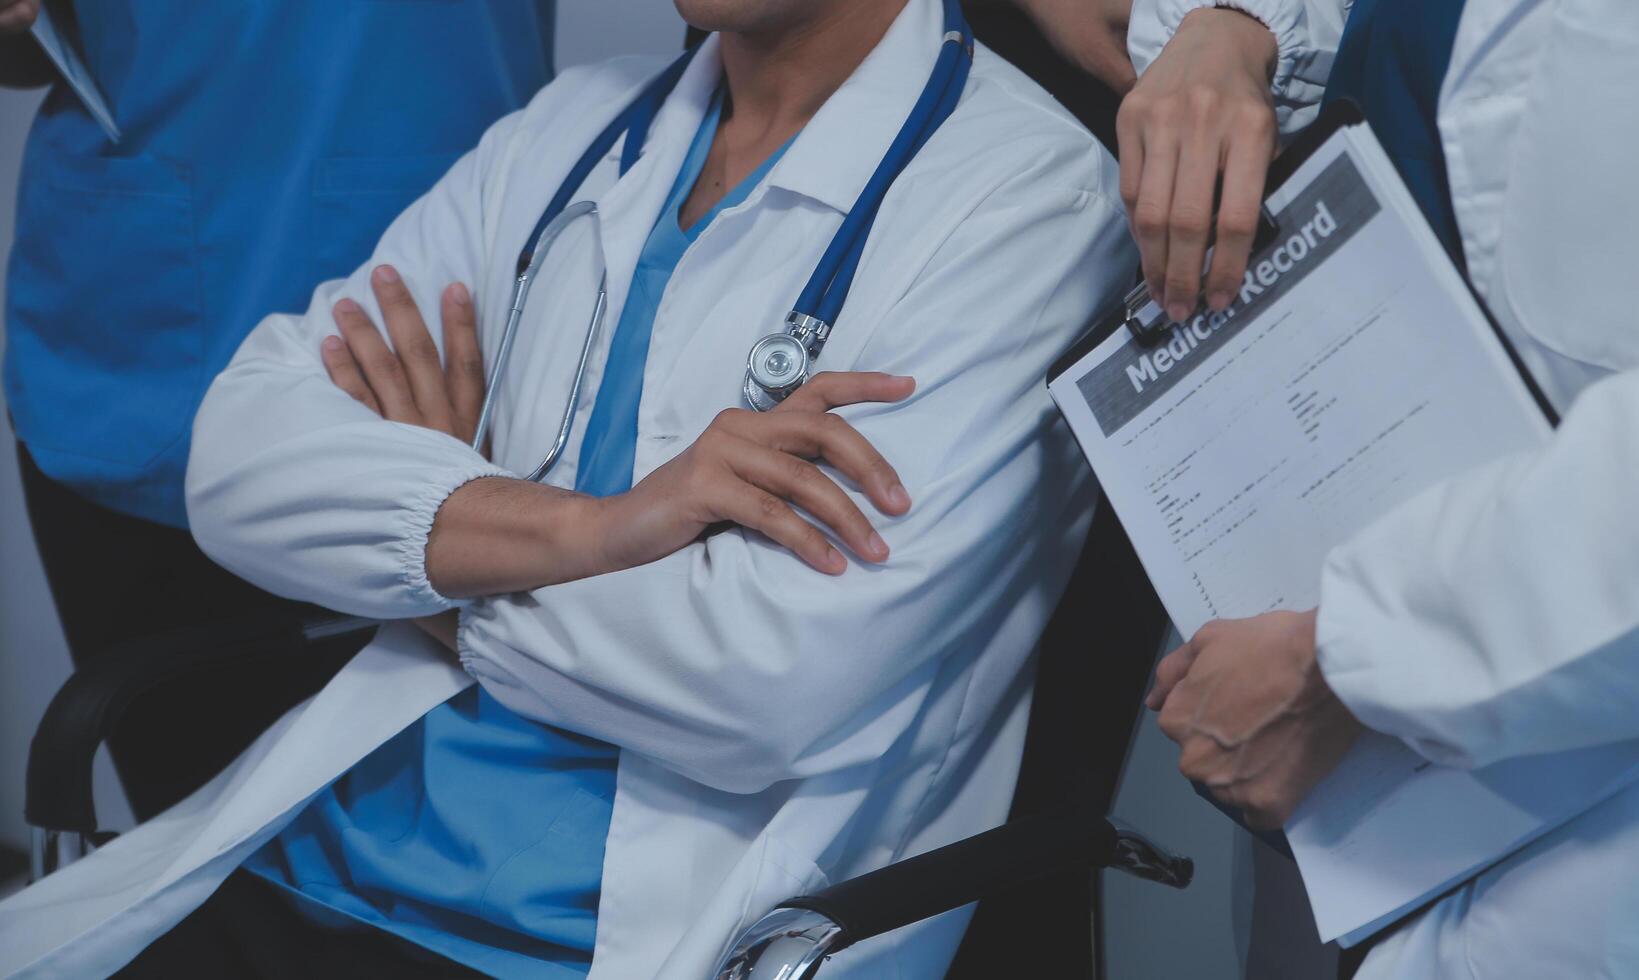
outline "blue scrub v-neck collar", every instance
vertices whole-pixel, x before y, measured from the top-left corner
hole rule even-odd
[[[724,211],[743,203],[773,168],[796,138],[790,138],[729,191],[704,215],[687,228],[682,228],[680,209],[700,176],[721,122],[726,95],[720,86],[715,93],[689,148],[674,184],[662,209],[651,234],[669,236],[674,234],[686,243],[691,243]]]

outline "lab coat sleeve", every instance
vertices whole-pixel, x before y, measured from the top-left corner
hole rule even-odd
[[[1324,574],[1318,637],[1323,673],[1344,702],[1369,726],[1403,738],[1433,761],[1471,767],[1510,757],[1639,738],[1639,453],[1639,337],[1628,287],[1631,230],[1612,216],[1639,213],[1639,189],[1629,163],[1639,148],[1633,127],[1610,124],[1629,117],[1639,61],[1639,6],[1568,0],[1556,6],[1517,136],[1509,182],[1495,206],[1507,214],[1498,248],[1506,274],[1478,284],[1497,313],[1547,344],[1595,364],[1625,370],[1583,390],[1544,450],[1485,467],[1423,494],[1332,554]]]
[[[320,340],[337,332],[330,310],[336,301],[350,296],[382,323],[368,280],[372,267],[389,262],[399,270],[442,347],[436,324],[440,292],[452,281],[476,286],[484,262],[487,177],[515,124],[515,115],[497,123],[480,144],[386,230],[369,262],[348,278],[319,286],[305,315],[273,315],[257,326],[209,389],[196,420],[186,486],[190,526],[203,551],[230,571],[277,594],[372,618],[405,618],[438,612],[453,604],[430,587],[423,564],[426,538],[439,505],[455,488],[474,478],[505,473],[458,440],[433,430],[385,421],[330,383],[320,356]]]
[[[1351,0],[1134,0],[1128,31],[1128,51],[1140,76],[1153,63],[1187,14],[1202,7],[1227,7],[1239,10],[1262,22],[1274,34],[1277,44],[1277,64],[1270,84],[1280,132],[1291,135],[1314,120],[1331,71],[1333,60]]]
[[[1333,552],[1325,565],[1317,637],[1322,669],[1331,687],[1365,725],[1404,739],[1433,762],[1474,767],[1505,758],[1639,738],[1639,526],[1632,487],[1639,486],[1639,371],[1607,378],[1584,392],[1545,449],[1487,466],[1421,494]]]
[[[1104,194],[1053,186],[1067,164],[1062,157],[1002,186],[955,228],[878,322],[850,321],[848,330],[872,330],[858,367],[914,375],[919,385],[911,400],[892,406],[857,406],[843,413],[897,468],[915,504],[906,517],[888,521],[855,493],[893,550],[884,566],[855,563],[839,578],[821,575],[757,534],[732,529],[650,565],[515,596],[481,600],[462,611],[459,649],[465,665],[497,699],[523,715],[609,741],[711,787],[739,793],[876,759],[908,727],[936,674],[954,658],[976,655],[1018,609],[1035,609],[1045,621],[1064,579],[1049,571],[1087,514],[1089,475],[1046,395],[1043,378],[1052,359],[1070,343],[1091,311],[1130,277],[1133,261],[1117,208]],[[873,264],[867,252],[853,300],[858,305]]]

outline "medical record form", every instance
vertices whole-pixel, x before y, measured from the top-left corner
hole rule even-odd
[[[1048,382],[1178,630],[1187,637],[1210,619],[1315,607],[1326,553],[1379,516],[1426,488],[1490,460],[1542,445],[1552,430],[1547,415],[1365,124],[1339,125],[1334,117],[1328,136],[1306,152],[1265,202],[1276,234],[1253,255],[1233,306],[1149,333],[1129,327],[1158,311],[1124,308],[1062,359]],[[1474,772],[1433,765],[1395,738],[1367,732],[1284,828],[1306,884],[1321,938],[1352,945],[1639,778],[1639,746],[1627,745],[1506,761]]]

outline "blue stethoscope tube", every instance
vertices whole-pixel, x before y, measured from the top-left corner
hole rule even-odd
[[[956,0],[943,0],[945,37],[930,77],[901,128],[826,249],[787,318],[784,329],[759,340],[751,350],[743,391],[750,406],[760,411],[771,409],[806,381],[847,298],[869,233],[885,196],[900,173],[955,108],[968,77],[973,52],[971,32]],[[492,421],[493,400],[505,371],[530,285],[553,238],[582,215],[596,217],[596,206],[586,202],[570,206],[571,197],[603,158],[624,135],[620,164],[622,177],[638,159],[653,121],[698,49],[692,47],[657,76],[600,133],[575,164],[537,222],[519,258],[508,321],[497,354],[473,446],[482,448]],[[528,478],[540,480],[560,456],[568,436],[586,365],[606,307],[603,283],[587,332],[569,403],[554,446]]]

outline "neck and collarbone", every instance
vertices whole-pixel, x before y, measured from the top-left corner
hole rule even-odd
[[[835,90],[841,86],[879,42],[908,0],[680,0],[679,7],[692,24],[720,31],[724,92],[721,118],[701,173],[680,209],[681,226],[690,227],[779,148],[803,128]]]

